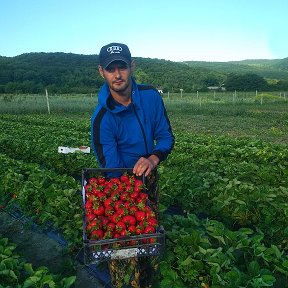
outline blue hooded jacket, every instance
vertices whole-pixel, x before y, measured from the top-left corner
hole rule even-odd
[[[174,145],[174,138],[161,95],[153,87],[146,85],[139,85],[133,79],[132,84],[132,101],[127,107],[115,101],[110,93],[109,86],[105,83],[101,89],[98,96],[98,104],[92,116],[91,124],[92,147],[101,168],[133,168],[135,164],[141,156],[148,157],[152,154],[156,155],[161,161],[165,160],[168,155],[171,151]]]

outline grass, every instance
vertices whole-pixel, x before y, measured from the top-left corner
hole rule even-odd
[[[212,92],[206,93],[183,93],[181,99],[180,93],[168,94],[162,94],[172,126],[175,131],[185,131],[188,133],[192,133],[214,135],[226,135],[229,137],[246,137],[254,139],[258,139],[279,144],[286,144],[288,140],[288,102],[283,93],[275,92],[264,93],[261,102],[261,93],[245,93],[236,92],[236,97],[234,92]],[[97,95],[51,95],[49,99],[50,110],[52,115],[63,116],[70,118],[79,118],[83,119],[87,118],[87,123],[97,103]],[[0,114],[48,114],[46,95],[0,95]]]
[[[207,105],[200,108],[186,103],[185,106],[176,108],[168,105],[167,110],[173,129],[184,132],[191,133],[214,135],[225,135],[229,137],[242,137],[254,139],[260,139],[264,141],[273,142],[279,144],[288,144],[288,107],[286,103],[277,103],[261,105],[255,104],[247,104],[235,105],[227,104]]]

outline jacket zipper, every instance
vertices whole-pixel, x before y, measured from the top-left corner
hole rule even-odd
[[[145,133],[144,128],[140,120],[138,113],[137,114],[136,109],[133,101],[132,103],[133,109],[135,114],[141,130],[143,136],[146,152],[146,157],[148,157],[148,150],[147,141]]]

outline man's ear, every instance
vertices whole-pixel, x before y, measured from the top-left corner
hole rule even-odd
[[[98,69],[99,73],[100,74],[103,79],[104,77],[104,75],[102,66],[98,65]]]

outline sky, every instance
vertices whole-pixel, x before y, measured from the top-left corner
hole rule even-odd
[[[133,0],[15,0],[0,0],[0,55],[10,57],[32,52],[61,52],[90,55],[99,53],[102,46],[112,42],[118,42],[128,44],[133,57],[154,58],[176,61],[216,61],[221,62],[251,59],[280,59],[288,57],[288,22],[287,18],[288,0]]]

